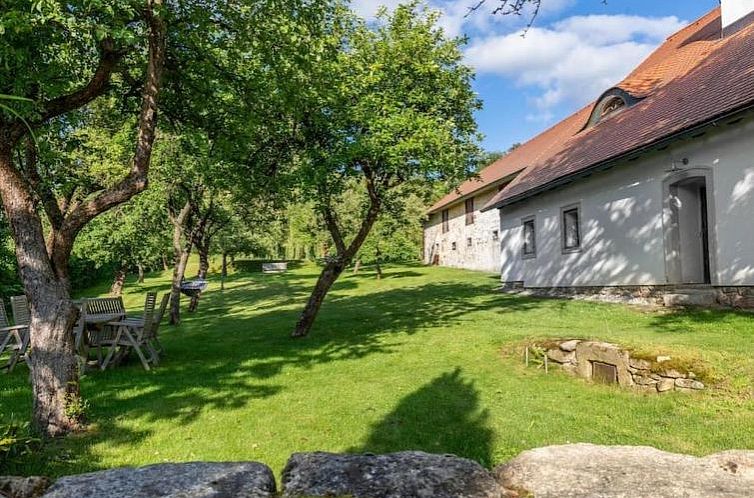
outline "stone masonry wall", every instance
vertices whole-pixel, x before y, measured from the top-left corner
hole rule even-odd
[[[436,261],[442,266],[500,273],[500,224],[497,209],[482,213],[480,210],[492,197],[498,191],[494,188],[474,196],[474,223],[466,226],[465,215],[465,205],[463,200],[449,207],[449,232],[442,233],[442,213],[438,212],[431,215],[424,228],[424,264],[432,264]]]
[[[595,363],[615,368],[615,382],[622,387],[630,387],[662,393],[672,391],[684,391],[688,392],[705,389],[704,383],[697,379],[697,375],[691,370],[673,365],[671,356],[657,356],[651,359],[632,357],[630,352],[614,344],[604,342],[573,339],[538,345],[534,345],[535,350],[543,350],[548,359],[568,373],[591,380],[596,378],[594,371]]]
[[[546,297],[621,303],[652,306],[663,306],[665,296],[689,287],[680,285],[640,286],[591,286],[569,287],[525,287],[524,282],[503,282],[503,291],[538,297]],[[754,310],[754,286],[738,286],[736,287],[709,287],[712,298],[712,304],[724,308],[744,310]]]

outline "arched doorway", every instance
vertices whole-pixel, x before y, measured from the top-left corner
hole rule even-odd
[[[712,201],[712,178],[710,169],[697,168],[674,173],[664,181],[665,201],[665,247],[667,282],[673,284],[711,284],[713,279],[713,230]]]

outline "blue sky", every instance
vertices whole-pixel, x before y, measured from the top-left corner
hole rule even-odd
[[[477,115],[480,130],[485,136],[483,146],[488,150],[505,150],[513,143],[525,141],[587,104],[625,76],[668,36],[718,5],[718,0],[584,0],[542,0],[542,9],[533,27],[525,37],[520,36],[528,20],[525,16],[491,16],[490,11],[497,2],[490,0],[477,11],[466,17],[469,5],[475,4],[477,0],[430,0],[430,5],[443,12],[442,24],[450,35],[468,35],[468,43],[465,48],[466,62],[476,70],[477,76],[474,86],[485,106]],[[399,4],[401,0],[352,0],[353,9],[365,17],[372,17],[382,3],[389,8]]]

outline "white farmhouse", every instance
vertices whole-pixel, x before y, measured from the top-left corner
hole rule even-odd
[[[469,181],[432,207],[425,232],[425,261],[429,263],[500,272],[502,281],[510,286],[575,293],[604,293],[612,290],[646,297],[672,289],[693,287],[703,300],[712,297],[732,306],[754,306],[754,0],[723,0],[721,6],[672,36],[622,82],[606,91],[599,99],[485,169],[478,180]],[[689,298],[690,290],[680,297]]]

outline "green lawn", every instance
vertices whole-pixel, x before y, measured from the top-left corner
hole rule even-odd
[[[658,313],[616,305],[512,297],[495,292],[496,278],[492,275],[458,270],[416,267],[390,267],[380,282],[369,271],[343,277],[332,291],[309,339],[293,340],[287,337],[316,277],[317,267],[305,266],[283,276],[236,272],[223,293],[214,281],[195,315],[185,314],[182,326],[161,328],[166,354],[158,369],[146,373],[136,360],[117,369],[86,375],[81,389],[89,402],[90,431],[48,445],[14,471],[55,475],[127,465],[194,460],[260,460],[279,472],[291,452],[310,450],[376,452],[415,449],[466,456],[491,467],[528,448],[571,442],[650,445],[672,451],[703,454],[731,448],[754,448],[754,404],[751,387],[754,376],[754,316],[719,312]],[[578,379],[524,367],[515,349],[532,337],[577,337],[605,339],[629,346],[704,360],[720,381],[720,386],[700,394],[651,395],[590,384]],[[0,378],[0,411],[2,418],[29,414],[30,398],[25,365]],[[127,287],[126,304],[134,312],[139,306],[145,291],[167,289],[167,273]]]

